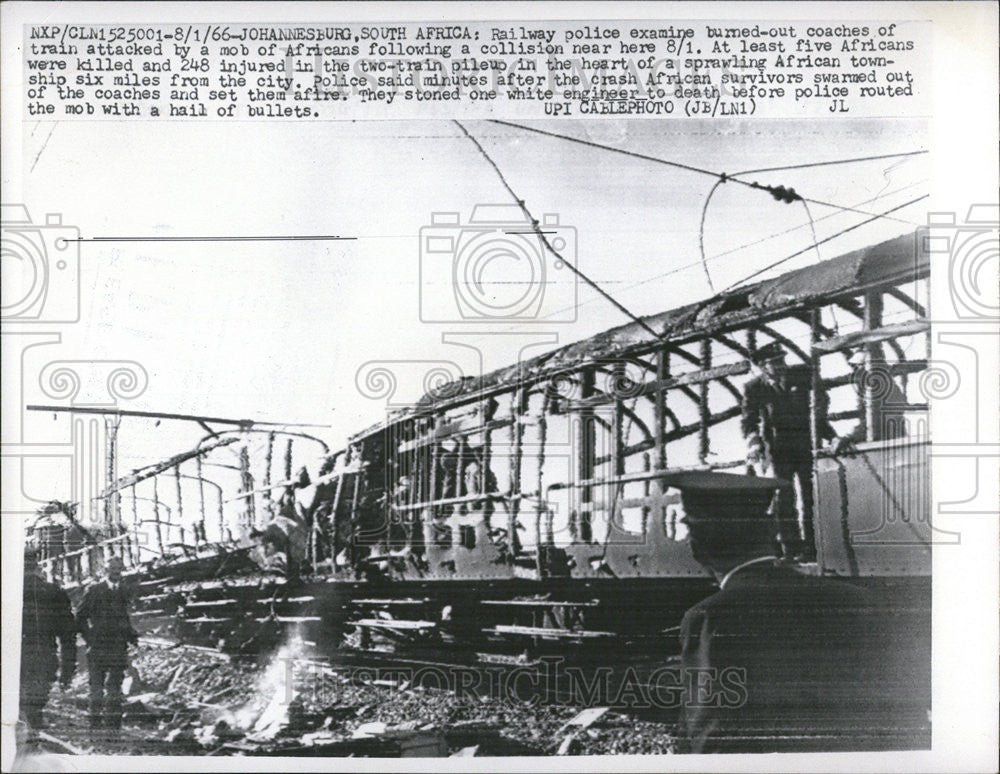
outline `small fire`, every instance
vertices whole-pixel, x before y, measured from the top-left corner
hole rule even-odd
[[[254,733],[272,736],[287,722],[288,708],[296,696],[294,681],[294,660],[303,654],[304,644],[298,631],[293,631],[257,680],[255,687],[255,697],[233,713],[235,726],[242,730],[252,729]],[[260,710],[261,704],[265,702],[264,710]]]
[[[294,681],[294,661],[304,653],[305,647],[298,631],[292,631],[287,639],[255,681],[253,698],[234,710],[226,710],[214,716],[214,722],[199,729],[195,736],[203,746],[211,746],[226,738],[243,737],[252,741],[264,741],[272,739],[289,724],[289,715],[296,697]]]

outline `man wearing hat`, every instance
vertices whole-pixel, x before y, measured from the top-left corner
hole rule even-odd
[[[122,710],[122,683],[128,663],[128,646],[137,642],[138,636],[130,621],[128,610],[128,595],[122,583],[123,560],[113,555],[106,563],[106,579],[89,586],[76,613],[79,627],[88,645],[87,657],[90,689],[90,723],[93,728],[120,729]]]
[[[741,430],[748,447],[747,462],[752,465],[760,464],[764,472],[796,484],[801,498],[801,532],[796,505],[794,488],[788,487],[776,493],[774,507],[778,541],[786,558],[797,557],[810,560],[815,556],[813,521],[813,486],[812,482],[813,448],[810,427],[811,372],[808,365],[786,366],[784,350],[778,342],[771,342],[754,353],[753,362],[759,372],[745,384],[742,408]],[[837,436],[825,418],[826,395],[817,394],[821,417],[819,431],[821,438],[832,440]]]
[[[718,473],[686,474],[669,484],[681,490],[692,555],[718,580],[719,591],[692,607],[683,618],[681,628],[681,663],[688,687],[682,711],[681,745],[689,753],[811,751],[876,748],[881,742],[870,733],[879,716],[870,699],[879,699],[879,660],[885,654],[869,641],[873,613],[868,594],[860,588],[832,579],[802,574],[775,556],[772,539],[773,524],[766,511],[774,489],[785,482],[767,478]]]
[[[44,727],[43,712],[51,686],[55,679],[58,665],[60,682],[64,687],[69,685],[75,669],[77,652],[76,637],[77,632],[69,598],[63,590],[43,577],[35,550],[27,549],[24,555],[24,572],[20,677],[20,713],[29,726],[35,729]],[[59,653],[57,660],[57,640]]]

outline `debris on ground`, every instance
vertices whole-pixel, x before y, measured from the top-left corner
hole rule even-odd
[[[87,678],[82,669],[68,690],[54,690],[46,711],[52,737],[68,748],[103,754],[160,755],[274,755],[410,757],[415,756],[449,756],[646,754],[674,752],[674,728],[671,723],[648,721],[603,706],[581,710],[578,706],[521,702],[501,697],[466,695],[398,680],[365,679],[361,670],[338,668],[302,657],[294,647],[282,648],[270,662],[262,664],[235,661],[213,649],[141,643],[133,653],[121,732],[94,733],[87,725]]]
[[[559,729],[558,735],[566,734],[558,748],[556,754],[561,756],[569,753],[578,735],[596,722],[608,712],[609,707],[595,707],[585,709],[572,718]]]

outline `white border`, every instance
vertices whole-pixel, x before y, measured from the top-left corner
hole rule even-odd
[[[490,19],[742,19],[749,20],[868,19],[929,20],[933,21],[932,210],[958,212],[960,219],[970,204],[998,200],[997,3],[821,3],[541,3],[425,4],[247,3],[6,3],[0,6],[2,53],[2,190],[4,201],[17,201],[21,181],[20,28],[24,23],[199,21],[331,21]],[[336,759],[253,759],[254,769],[316,771],[346,770],[453,771],[528,768],[540,771],[804,771],[939,772],[997,770],[998,644],[998,519],[978,516],[949,520],[948,527],[963,532],[962,546],[934,551],[934,735],[932,751],[865,754],[734,756],[621,756],[584,758],[384,760]],[[16,716],[16,679],[19,657],[20,537],[3,525],[2,552],[5,566],[3,590],[3,770],[9,770],[13,753],[9,719]],[[138,765],[147,770],[245,771],[249,762],[246,758],[116,758],[96,756],[65,761],[74,770],[134,771]],[[995,397],[1000,364],[995,349],[980,359],[981,391]],[[997,444],[998,421],[995,412],[980,416],[981,438]],[[958,420],[943,413],[934,415],[935,425]],[[936,294],[946,277],[933,276]]]

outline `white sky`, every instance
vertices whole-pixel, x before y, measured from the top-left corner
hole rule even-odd
[[[25,200],[36,222],[55,211],[86,236],[356,235],[348,242],[82,243],[81,248],[81,322],[63,328],[63,343],[44,348],[47,359],[135,359],[149,374],[148,389],[125,408],[331,425],[319,433],[338,449],[346,436],[384,417],[385,402],[358,393],[357,369],[370,360],[452,360],[470,374],[478,370],[473,351],[441,344],[443,332],[555,332],[563,344],[628,321],[620,312],[581,283],[577,322],[546,325],[420,322],[419,310],[420,232],[435,211],[458,211],[466,222],[475,203],[510,203],[510,197],[473,144],[451,122],[196,123],[138,121],[40,124],[25,131]],[[562,225],[576,228],[578,265],[637,315],[656,313],[710,295],[701,265],[668,273],[698,260],[698,221],[713,178],[486,122],[466,123],[536,217],[557,212]],[[702,122],[658,120],[533,122],[532,126],[721,172],[913,151],[928,147],[923,121],[898,119],[874,121],[758,121],[714,127]],[[767,194],[729,183],[715,193],[705,221],[705,251],[711,257],[757,240],[767,241],[709,262],[716,289],[812,243],[804,207],[776,202]],[[878,213],[926,192],[926,156],[756,175],[762,183],[787,185],[812,198]],[[123,471],[190,447],[203,433],[194,425],[125,420],[119,455]],[[907,222],[882,219],[819,248],[824,259],[910,231],[925,219],[921,203],[896,213]],[[513,362],[524,337],[480,337],[486,369]],[[865,218],[812,205],[817,237],[822,239]],[[417,399],[428,364],[392,366],[400,379],[395,402]],[[817,261],[813,250],[779,268],[779,272]]]

